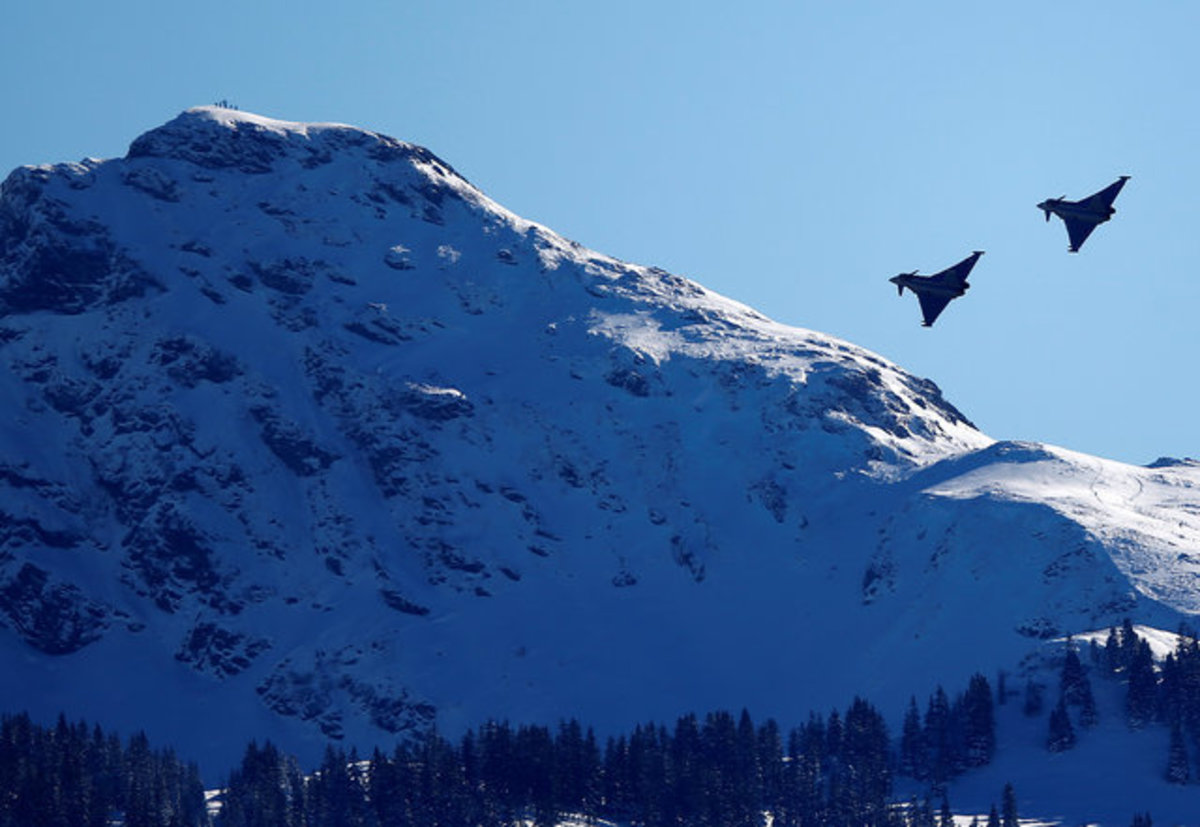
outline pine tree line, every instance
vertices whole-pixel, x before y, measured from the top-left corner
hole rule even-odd
[[[672,729],[650,723],[599,744],[593,732],[573,720],[552,728],[491,723],[453,743],[435,733],[386,755],[378,750],[366,761],[330,746],[318,771],[306,777],[294,760],[271,745],[249,744],[240,766],[229,776],[218,827],[293,827],[422,825],[552,825],[565,816],[654,825],[763,825],[767,812],[779,827],[850,824],[931,827],[949,814],[945,785],[958,774],[991,762],[996,746],[994,699],[987,679],[978,674],[952,700],[940,686],[929,696],[923,712],[911,698],[899,738],[894,744],[881,714],[857,697],[843,713],[816,714],[785,734],[773,720],[755,726],[747,712],[683,716]],[[186,827],[210,824],[198,771],[167,750],[153,751],[143,733],[124,742],[117,736],[61,717],[54,728],[35,725],[26,714],[0,718],[0,827],[63,826]],[[1181,631],[1176,650],[1156,665],[1150,646],[1127,621],[1110,630],[1105,644],[1090,643],[1091,667],[1125,685],[1124,716],[1131,729],[1160,724],[1171,728],[1165,778],[1180,785],[1200,780],[1200,648],[1195,635]],[[1073,640],[1064,649],[1056,703],[1050,713],[1046,747],[1054,752],[1072,748],[1078,728],[1093,727],[1099,720],[1088,671]],[[936,815],[928,799],[897,808],[891,800],[893,774],[924,782],[942,810]],[[1045,685],[1030,680],[1025,689],[1025,713],[1041,715]],[[987,820],[1011,821],[1011,789],[1006,789],[1005,813]],[[1009,697],[1001,674],[999,704]],[[1149,825],[1149,813],[1134,820]]]
[[[810,715],[807,722],[784,733],[774,720],[755,725],[748,712],[682,716],[672,728],[650,723],[600,743],[593,732],[572,720],[554,728],[493,722],[452,742],[434,732],[387,755],[377,750],[367,759],[329,746],[318,770],[306,776],[293,758],[269,744],[251,743],[225,786],[217,827],[420,827],[438,825],[551,825],[568,816],[646,825],[757,827],[769,816],[778,827],[815,827],[819,825],[922,825],[925,809],[894,807],[892,778],[896,771],[936,783],[990,760],[996,744],[990,690],[986,679],[977,675],[952,702],[939,686],[914,736],[908,732],[899,749],[912,754],[903,760],[878,709],[858,697],[844,711]],[[60,718],[56,727],[43,728],[21,714],[0,722],[0,827],[122,825],[126,827],[190,827],[210,824],[198,770],[167,751],[153,751],[142,733],[123,743],[117,736]]]
[[[768,811],[779,827],[845,824],[906,825],[902,812],[891,807],[893,754],[884,717],[867,702],[857,698],[843,714],[813,715],[805,725],[784,734],[773,720],[755,726],[747,712],[683,716],[673,726],[643,725],[600,746],[594,734],[573,721],[551,728],[493,722],[453,743],[432,732],[417,746],[399,746],[390,756],[376,751],[368,761],[330,748],[318,771],[306,782],[292,760],[271,746],[250,745],[240,767],[230,776],[218,825],[224,827],[433,827],[438,824],[505,827],[526,819],[536,825],[552,825],[568,816],[646,825],[689,825],[693,827],[759,827]]]
[[[118,736],[82,724],[69,724],[63,716],[52,729],[35,725],[26,714],[0,717],[0,827],[105,827],[116,822],[131,827],[191,827],[208,824],[203,786],[195,764],[184,765],[170,750],[154,751],[143,733],[122,742]]]
[[[376,751],[369,760],[329,749],[319,770],[306,783],[292,760],[271,746],[250,745],[241,766],[229,779],[220,827],[410,826],[467,824],[499,827],[526,820],[549,826],[568,816],[646,825],[688,825],[692,827],[758,827],[768,812],[779,827],[830,825],[917,825],[924,810],[892,806],[892,776],[900,763],[883,716],[866,701],[856,698],[843,713],[813,714],[805,724],[784,733],[772,719],[756,726],[747,712],[681,716],[672,728],[647,723],[600,746],[593,732],[572,721],[550,728],[493,722],[453,743],[432,732],[419,746],[400,746],[389,756]],[[952,703],[940,687],[932,697],[908,773],[922,779],[943,779],[990,761],[995,749],[995,726],[990,686],[979,674]]]

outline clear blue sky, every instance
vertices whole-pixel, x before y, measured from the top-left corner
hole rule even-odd
[[[427,146],[505,206],[600,251],[688,276],[781,321],[850,339],[933,381],[978,425],[995,438],[1038,440],[1137,464],[1162,456],[1200,456],[1198,356],[1200,352],[1200,92],[1200,4],[1189,2],[807,2],[410,0],[406,2],[205,2],[43,0],[9,4],[0,59],[4,120],[0,133],[0,166],[123,155],[131,139],[189,107],[226,98],[246,110],[282,119],[348,122]],[[975,249],[987,250],[972,276],[972,290],[926,330],[912,295],[899,298],[887,278],[901,271],[935,272]],[[1131,175],[1113,218],[1073,256],[1060,220],[1046,224],[1034,204],[1047,197],[1088,195],[1124,174]]]

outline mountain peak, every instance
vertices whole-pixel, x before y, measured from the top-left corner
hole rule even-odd
[[[423,148],[360,128],[337,123],[311,123],[280,120],[221,106],[201,106],[188,109],[167,123],[143,134],[132,142],[126,158],[156,158],[186,161],[208,169],[232,169],[251,174],[262,174],[272,171],[278,162],[289,158],[309,169],[332,162],[338,152],[359,151],[375,160],[404,160],[432,167],[437,174],[465,181],[447,164]]]
[[[203,130],[211,123],[230,130],[248,129],[269,131],[283,136],[290,135],[306,136],[312,133],[327,130],[349,131],[370,134],[367,130],[347,124],[327,122],[313,123],[283,120],[269,117],[227,106],[215,105],[189,107],[161,128],[173,127],[180,130],[188,129]]]

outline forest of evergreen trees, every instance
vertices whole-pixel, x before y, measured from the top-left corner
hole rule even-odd
[[[306,776],[294,760],[270,744],[251,743],[225,786],[217,827],[312,827],[460,825],[512,825],[520,818],[548,826],[567,815],[641,825],[761,826],[768,811],[776,825],[934,825],[930,807],[894,808],[892,778],[897,759],[884,717],[866,701],[856,698],[845,711],[813,716],[803,725],[784,733],[773,720],[756,725],[747,712],[682,716],[673,727],[645,725],[601,743],[574,720],[552,728],[491,723],[452,742],[433,732],[418,743],[364,758],[331,747],[318,770]],[[81,724],[42,729],[23,715],[4,719],[0,749],[0,825],[208,825],[202,786],[195,768],[182,765],[170,752],[152,752],[141,734],[127,743]],[[931,698],[924,721],[904,741],[908,764],[927,778],[941,780],[987,760],[995,740],[990,687],[977,675],[968,691],[950,703],[941,689]]]
[[[38,727],[25,714],[0,718],[0,827],[106,827],[117,823],[130,827],[178,827],[207,824],[204,788],[197,766],[180,761],[170,750],[152,750],[145,735],[136,735],[124,742],[117,736],[83,724],[69,724],[62,716],[55,727]]]
[[[461,827],[507,827],[522,820],[549,826],[565,818],[599,819],[647,827],[759,827],[769,818],[779,827],[830,825],[941,827],[949,823],[948,782],[959,774],[990,763],[997,749],[995,704],[1010,697],[1001,675],[997,691],[978,673],[952,698],[939,686],[922,707],[911,698],[898,737],[893,738],[880,712],[862,698],[785,732],[772,719],[756,724],[747,712],[683,716],[672,726],[647,724],[603,742],[576,720],[550,727],[492,722],[452,742],[433,731],[417,743],[364,757],[329,746],[320,767],[309,773],[271,744],[251,743],[223,786],[219,813],[208,812],[199,771],[167,750],[154,751],[141,733],[127,740],[81,723],[40,727],[24,714],[0,718],[0,827]],[[1125,722],[1132,728],[1163,724],[1172,732],[1165,774],[1173,783],[1192,783],[1200,750],[1200,647],[1194,637],[1182,636],[1177,650],[1156,666],[1148,645],[1127,622],[1089,650],[1091,669],[1125,684]],[[1050,710],[1046,749],[1064,752],[1099,719],[1087,666],[1070,640],[1063,653],[1056,701]],[[1010,784],[986,821],[988,827],[1016,826],[1016,798]],[[928,793],[897,806],[893,776],[917,782]],[[1044,686],[1031,681],[1025,689],[1025,713],[1043,715]],[[1137,814],[1136,824],[1151,827],[1149,814]]]
[[[230,778],[219,824],[235,827],[266,825],[413,825],[512,825],[520,815],[538,825],[552,825],[567,815],[645,825],[757,826],[770,811],[776,825],[857,824],[906,824],[901,813],[891,807],[893,755],[884,717],[868,703],[857,698],[844,713],[812,717],[805,725],[785,734],[772,720],[756,726],[748,714],[712,713],[701,719],[689,714],[670,727],[646,724],[600,745],[593,734],[573,721],[551,728],[492,723],[454,743],[432,733],[417,747],[402,746],[389,756],[378,752],[366,760],[331,749],[311,780],[306,783],[294,763],[272,747],[251,745],[239,770]]]

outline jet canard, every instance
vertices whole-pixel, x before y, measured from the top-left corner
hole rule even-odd
[[[1048,199],[1038,204],[1038,208],[1044,211],[1047,223],[1052,214],[1059,216],[1065,223],[1070,241],[1069,252],[1077,252],[1096,226],[1109,220],[1116,211],[1112,204],[1123,186],[1130,176],[1122,175],[1117,181],[1093,195],[1078,201],[1069,201],[1064,197],[1056,199]]]
[[[931,276],[919,276],[916,271],[900,274],[891,278],[890,282],[897,285],[899,293],[902,297],[905,287],[911,290],[918,296],[923,316],[923,326],[927,327],[931,326],[950,301],[963,295],[970,286],[966,278],[984,251],[974,251],[971,255],[954,265]]]

